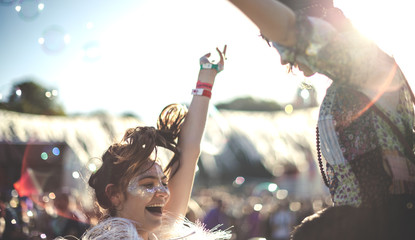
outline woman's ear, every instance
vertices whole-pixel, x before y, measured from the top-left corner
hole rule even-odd
[[[105,188],[105,192],[108,198],[111,202],[114,207],[117,208],[121,205],[123,198],[122,199],[123,195],[118,191],[118,188],[113,184],[108,184]]]

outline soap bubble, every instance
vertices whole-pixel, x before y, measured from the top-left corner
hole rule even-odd
[[[18,14],[18,16],[24,20],[30,21],[33,20],[38,17],[40,13],[44,8],[44,4],[39,2],[39,0],[20,0],[16,6],[15,9]]]
[[[62,27],[54,25],[49,27],[43,31],[42,36],[38,39],[38,43],[41,45],[43,50],[47,53],[51,54],[55,54],[61,52],[66,46],[70,41],[70,35],[66,33],[65,32]]]

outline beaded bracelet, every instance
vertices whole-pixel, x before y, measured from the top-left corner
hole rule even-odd
[[[211,94],[212,94],[210,90],[199,88],[195,88],[197,89],[192,89],[191,95],[192,93],[192,95],[203,96],[210,98],[211,98]]]

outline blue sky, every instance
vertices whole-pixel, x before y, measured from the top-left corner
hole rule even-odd
[[[142,117],[145,121],[154,122],[160,110],[166,105],[173,102],[188,102],[191,98],[190,92],[197,79],[199,57],[208,52],[215,53],[215,47],[228,44],[228,59],[224,70],[217,78],[212,97],[212,103],[228,101],[236,97],[249,96],[289,103],[304,77],[287,75],[285,67],[280,66],[279,55],[258,36],[259,30],[226,0],[201,1],[197,0],[131,0],[113,1],[91,0],[0,0],[0,92],[4,100],[14,82],[25,77],[33,77],[46,87],[58,89],[58,99],[69,113],[86,113],[98,110],[103,110],[113,114],[132,112]],[[410,6],[402,0],[397,0],[392,7],[389,1],[364,0],[335,1],[359,28],[397,58],[410,82],[415,76],[410,58],[414,51],[414,35],[405,26],[415,21],[409,11]],[[316,81],[309,80],[317,86],[321,97],[329,83],[324,77],[316,76]],[[368,11],[375,2],[377,11]],[[15,9],[18,5],[22,6],[19,14]],[[42,10],[35,10],[40,3]]]

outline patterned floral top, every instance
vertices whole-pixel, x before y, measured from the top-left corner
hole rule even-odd
[[[386,114],[404,135],[408,143],[413,146],[412,130],[414,123],[414,112],[410,92],[405,82],[405,78],[391,57],[378,48],[374,43],[365,38],[356,31],[344,32],[340,33],[328,23],[318,18],[308,17],[298,17],[297,22],[297,43],[295,47],[289,48],[272,43],[279,52],[283,60],[293,63],[300,62],[316,72],[326,75],[333,81],[327,91],[320,109],[318,124],[320,134],[322,154],[327,162],[326,170],[333,201],[335,205],[370,206],[378,206],[386,202],[392,194],[404,194],[415,195],[415,160],[405,156],[404,149],[385,120],[378,115],[371,106],[371,99],[375,99],[375,104],[382,112]],[[394,89],[385,88],[383,84],[392,82],[397,83]]]

